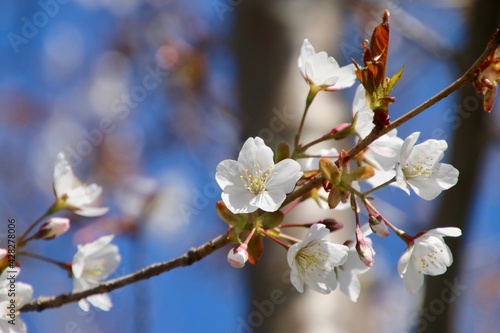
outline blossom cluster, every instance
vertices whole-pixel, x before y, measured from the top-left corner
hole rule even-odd
[[[105,214],[109,209],[105,207],[96,207],[91,205],[102,193],[102,188],[95,184],[86,185],[80,182],[74,175],[72,169],[62,151],[57,156],[53,176],[53,186],[55,197],[55,201],[51,207],[20,236],[17,246],[23,249],[18,255],[38,259],[48,263],[54,264],[67,271],[73,280],[73,292],[78,292],[97,286],[116,270],[121,260],[118,247],[112,244],[113,235],[103,236],[93,242],[83,245],[79,245],[72,262],[61,262],[32,253],[25,249],[28,243],[35,240],[50,240],[60,236],[67,232],[70,227],[70,219],[63,217],[48,217],[62,210],[68,210],[82,216],[96,217]],[[0,305],[12,303],[12,290],[9,290],[7,275],[10,277],[14,275],[16,279],[21,271],[17,265],[20,260],[16,260],[16,265],[10,265],[6,259],[8,252],[4,249],[0,249]],[[26,326],[20,318],[11,319],[15,314],[8,315],[9,307],[2,306],[0,311],[6,312],[0,317],[0,332],[26,332]],[[113,306],[108,294],[91,295],[79,301],[80,308],[85,311],[89,311],[89,303],[106,312]],[[16,282],[16,310],[29,302],[33,293],[33,287],[23,282]],[[40,222],[43,222],[36,231],[32,232]]]
[[[357,88],[352,107],[352,123],[335,126],[331,132],[308,144],[300,143],[300,135],[307,110],[319,91],[335,92],[353,86],[358,76],[367,71],[374,60],[385,72],[385,65],[376,54],[377,50],[364,46],[372,53],[366,62],[366,68],[360,68],[358,64],[340,67],[337,61],[325,52],[316,52],[310,41],[304,39],[298,60],[298,67],[309,88],[303,118],[293,148],[284,143],[279,144],[275,154],[259,137],[248,138],[242,146],[237,160],[224,160],[217,166],[215,178],[222,190],[221,201],[216,205],[220,218],[229,225],[228,236],[237,246],[228,252],[228,261],[234,268],[243,268],[246,262],[256,263],[262,253],[262,243],[254,240],[267,237],[286,249],[291,282],[298,292],[303,292],[305,287],[326,295],[337,288],[355,303],[361,291],[359,276],[373,267],[375,253],[371,240],[372,234],[387,238],[391,230],[406,243],[407,247],[399,261],[397,269],[407,291],[415,293],[423,286],[425,275],[442,275],[453,262],[452,255],[443,238],[461,236],[460,229],[453,227],[433,229],[411,236],[394,225],[376,209],[376,200],[370,194],[387,186],[395,186],[410,195],[412,191],[423,200],[433,200],[443,191],[452,188],[458,181],[459,171],[451,165],[441,161],[448,146],[446,141],[430,139],[417,144],[421,133],[415,132],[405,138],[399,138],[397,128],[379,136],[353,156],[334,147],[312,154],[307,151],[317,143],[354,136],[358,143],[389,124],[388,107],[394,100],[381,106],[381,101],[401,77],[402,70],[393,78],[378,77],[362,76],[361,83]],[[356,217],[355,234],[342,245],[324,239],[329,233],[343,226],[330,219],[293,225],[283,223],[284,216],[304,200],[315,200],[322,209],[352,209]],[[308,232],[303,239],[297,239],[283,232],[286,227],[309,227]],[[365,207],[369,222],[362,226],[359,221],[360,207]],[[297,161],[303,158],[307,159],[303,165]],[[383,116],[376,112],[386,112]]]

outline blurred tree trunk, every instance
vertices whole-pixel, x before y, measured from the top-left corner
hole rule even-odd
[[[447,238],[446,241],[454,256],[454,263],[445,274],[427,279],[424,301],[420,318],[416,324],[416,332],[443,333],[450,333],[457,332],[456,323],[456,315],[457,305],[460,301],[461,286],[459,273],[463,266],[465,258],[464,248],[465,238],[468,233],[472,217],[470,213],[481,174],[477,171],[481,169],[488,143],[488,121],[486,113],[482,110],[482,100],[475,92],[471,84],[460,90],[458,99],[459,105],[456,116],[456,124],[460,124],[451,143],[451,159],[450,163],[460,171],[459,181],[453,189],[444,192],[440,206],[434,221],[433,227],[455,226],[462,229],[464,236],[457,238]],[[471,65],[484,49],[488,39],[497,27],[500,14],[500,0],[479,0],[472,5],[469,17],[469,29],[468,44],[460,55],[458,60],[459,72],[463,73]]]
[[[240,7],[235,8],[235,15],[234,46],[239,78],[239,100],[242,111],[241,121],[244,139],[255,136],[261,136],[271,148],[275,143],[271,133],[263,130],[270,122],[273,108],[278,105],[279,91],[290,59],[284,59],[283,56],[292,54],[291,48],[286,29],[274,14],[272,10],[273,6],[265,1],[243,2]],[[248,265],[250,294],[249,311],[240,317],[237,332],[247,333],[254,332],[272,332],[275,320],[279,313],[286,312],[285,306],[274,307],[269,305],[270,294],[276,286],[280,286],[279,273],[287,269],[285,260],[275,260],[273,264],[273,258],[279,257],[275,246],[266,241],[264,256],[256,266]],[[256,310],[255,303],[262,304],[264,311]],[[292,130],[293,126],[287,126],[286,131]],[[279,133],[286,138],[287,133]]]
[[[334,3],[328,0],[315,0],[310,2],[290,1],[279,1],[273,2],[259,0],[246,1],[235,7],[234,47],[239,77],[239,100],[242,112],[243,139],[257,135],[263,138],[268,145],[273,148],[283,139],[290,143],[301,115],[307,93],[307,86],[302,80],[296,64],[303,38],[312,37],[317,48],[322,49],[321,43],[331,46],[338,35],[332,35],[332,30],[337,32],[342,21]],[[280,247],[266,240],[264,255],[256,266],[248,265],[244,268],[250,273],[249,285],[251,292],[249,303],[249,311],[238,318],[237,332],[252,333],[280,332],[295,333],[304,332],[303,319],[300,314],[304,313],[304,306],[298,308],[296,302],[300,295],[290,283],[286,252]],[[332,106],[321,114],[321,101],[315,101],[315,114],[323,116],[322,121],[309,120],[310,129],[316,125],[331,126],[333,112],[326,113]],[[288,76],[293,76],[293,82],[287,82]],[[323,102],[332,96],[323,96]],[[320,24],[313,24],[314,20],[323,22]],[[308,136],[306,127],[303,138]],[[320,129],[325,132],[332,128]]]

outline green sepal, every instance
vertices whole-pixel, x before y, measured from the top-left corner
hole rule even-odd
[[[321,158],[319,162],[319,167],[320,171],[324,178],[330,182],[331,184],[336,185],[340,182],[341,175],[339,169],[336,164],[329,159],[327,158]]]
[[[276,227],[280,225],[282,222],[284,218],[284,214],[283,212],[278,210],[278,211],[266,213],[260,216],[261,222],[262,227],[265,229],[271,229]]]
[[[216,210],[218,214],[222,221],[223,221],[230,226],[234,227],[236,233],[239,234],[245,227],[247,223],[247,216],[244,214],[234,214],[228,209],[223,201],[218,201],[216,204]]]
[[[287,142],[283,141],[281,141],[278,145],[276,149],[276,152],[274,157],[275,163],[279,163],[281,161],[285,159],[290,158],[290,147]]]
[[[374,174],[375,173],[374,169],[370,166],[362,166],[354,169],[347,174],[344,174],[343,179],[343,181],[347,183],[351,183],[353,181],[360,181],[365,180],[371,178]]]
[[[342,194],[340,190],[337,186],[332,186],[330,193],[329,191],[328,199],[327,201],[330,208],[333,209],[341,202]]]

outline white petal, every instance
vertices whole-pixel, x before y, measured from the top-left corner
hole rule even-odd
[[[242,213],[250,213],[255,211],[259,207],[249,204],[255,198],[255,194],[254,194],[247,190],[242,186],[227,186],[224,191],[221,195],[221,197],[224,202],[229,210],[235,214]]]
[[[277,191],[266,191],[257,195],[250,201],[250,205],[257,207],[263,210],[268,212],[272,212],[277,211],[280,207],[282,202],[285,200],[286,196],[283,191],[275,190]]]
[[[400,157],[400,161],[399,161],[403,168],[406,165],[407,161],[420,134],[420,132],[414,132],[404,140],[403,144],[401,148]]]
[[[302,242],[301,242],[291,245],[287,252],[287,260],[288,264],[292,269],[295,265],[295,258],[297,254],[297,253],[302,247]]]
[[[276,164],[273,169],[270,170],[271,175],[269,177],[266,183],[266,189],[271,190],[279,190],[285,193],[291,192],[302,175],[301,168],[300,164],[296,161],[291,159],[285,159]]]
[[[438,228],[430,230],[425,233],[425,235],[443,236],[454,237],[458,237],[462,235],[461,229],[454,227],[445,227],[443,228]]]
[[[234,160],[228,160],[224,160],[219,163],[216,169],[216,173],[215,177],[218,184],[223,191],[228,185],[238,185],[238,186],[243,184],[240,176],[243,175],[244,168],[241,164]]]
[[[317,224],[313,224],[310,228],[309,231],[301,243],[305,245],[306,245],[314,241],[323,239],[326,235],[328,235],[330,231],[327,229],[325,225],[320,223],[315,223]]]
[[[409,265],[407,270],[403,277],[404,281],[405,288],[408,292],[412,293],[416,293],[423,285],[424,281],[424,276],[421,272],[420,274],[413,265]]]
[[[298,59],[298,66],[301,71],[302,75],[306,78],[305,65],[307,63],[307,59],[316,53],[315,52],[315,51],[308,39],[304,39],[303,43],[301,47],[301,53],[299,58]]]
[[[90,307],[88,303],[85,299],[81,299],[78,303],[79,306],[83,311],[88,312],[90,309]]]
[[[335,267],[341,265],[342,265],[347,261],[349,248],[346,246],[328,242],[324,241],[323,244],[328,247],[327,248],[327,252],[328,252],[330,256],[328,260],[328,261],[331,265]]]
[[[339,66],[335,59],[331,57],[328,57],[326,52],[322,51],[310,57],[309,57],[305,67],[306,71],[306,75],[312,82],[314,84],[319,87],[325,87],[333,85],[338,81],[339,77],[338,70],[339,72]]]
[[[265,145],[264,141],[259,137],[253,138],[248,138],[244,144],[239,154],[238,161],[245,168],[249,170],[253,170],[254,166],[257,165],[264,171],[273,166],[274,166],[274,162],[273,158],[274,154],[270,147]]]
[[[100,216],[105,214],[108,212],[109,208],[105,207],[90,207],[86,206],[88,207],[81,207],[78,209],[74,211],[74,213],[81,216],[92,217]]]
[[[405,177],[401,168],[399,165],[396,165],[396,182],[397,186],[407,193],[409,196],[410,194],[409,187],[406,181]]]
[[[343,271],[342,268],[337,269],[338,275],[338,280],[339,288],[352,302],[356,302],[359,296],[360,292],[360,288],[361,288],[359,279],[357,275],[350,271]]]
[[[405,251],[398,262],[398,271],[401,276],[401,277],[405,274],[408,269],[408,264],[409,266],[410,262],[414,247],[412,243]]]
[[[297,271],[297,269],[292,269],[290,275],[291,282],[293,286],[297,289],[298,292],[303,293],[304,289],[304,283],[303,279],[301,279]]]
[[[355,68],[354,64],[349,64],[338,69],[336,73],[338,75],[338,79],[334,85],[327,88],[324,90],[331,91],[335,91],[351,87],[356,81]]]
[[[110,297],[106,294],[100,294],[96,295],[93,295],[86,298],[87,301],[95,307],[100,309],[104,311],[108,311],[112,308],[112,303]]]
[[[416,177],[407,179],[407,182],[415,192],[419,196],[423,199],[428,200],[432,200],[436,198],[443,190],[439,184],[435,180],[431,178]]]
[[[72,188],[74,179],[74,175],[69,163],[65,157],[64,153],[61,152],[57,155],[54,169],[53,180],[54,189],[57,197],[60,198],[65,194]]]
[[[448,189],[454,186],[458,181],[459,171],[451,165],[450,164],[440,163],[439,168],[437,172],[433,174],[433,178],[437,181],[440,187],[444,189]]]

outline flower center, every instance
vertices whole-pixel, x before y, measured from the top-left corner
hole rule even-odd
[[[419,258],[419,261],[421,265],[421,269],[418,270],[418,273],[422,274],[422,273],[427,271],[428,270],[430,266],[435,264],[435,262],[439,260],[437,257],[438,252],[437,251],[434,251],[430,252],[426,255]],[[439,252],[443,252],[443,249],[439,249]]]
[[[100,279],[104,272],[103,265],[104,267],[105,262],[102,262],[98,264],[94,264],[94,265],[90,267],[86,267],[83,272],[83,275],[90,277],[96,280],[98,280]]]
[[[315,243],[301,250],[297,254],[296,259],[302,269],[303,274],[308,275],[316,272],[319,278],[327,273],[325,265],[330,255],[327,252],[321,251],[321,246],[319,242],[315,242]]]
[[[264,192],[266,189],[266,182],[270,174],[269,170],[273,167],[271,165],[267,170],[263,171],[261,170],[260,165],[256,163],[253,167],[251,171],[247,169],[244,170],[244,175],[240,176],[244,183],[244,188],[253,193],[258,194]]]
[[[419,156],[419,160],[414,163],[408,163],[404,166],[403,171],[404,176],[408,179],[423,176],[430,176],[434,174],[439,169],[435,165],[433,157],[423,156]]]

